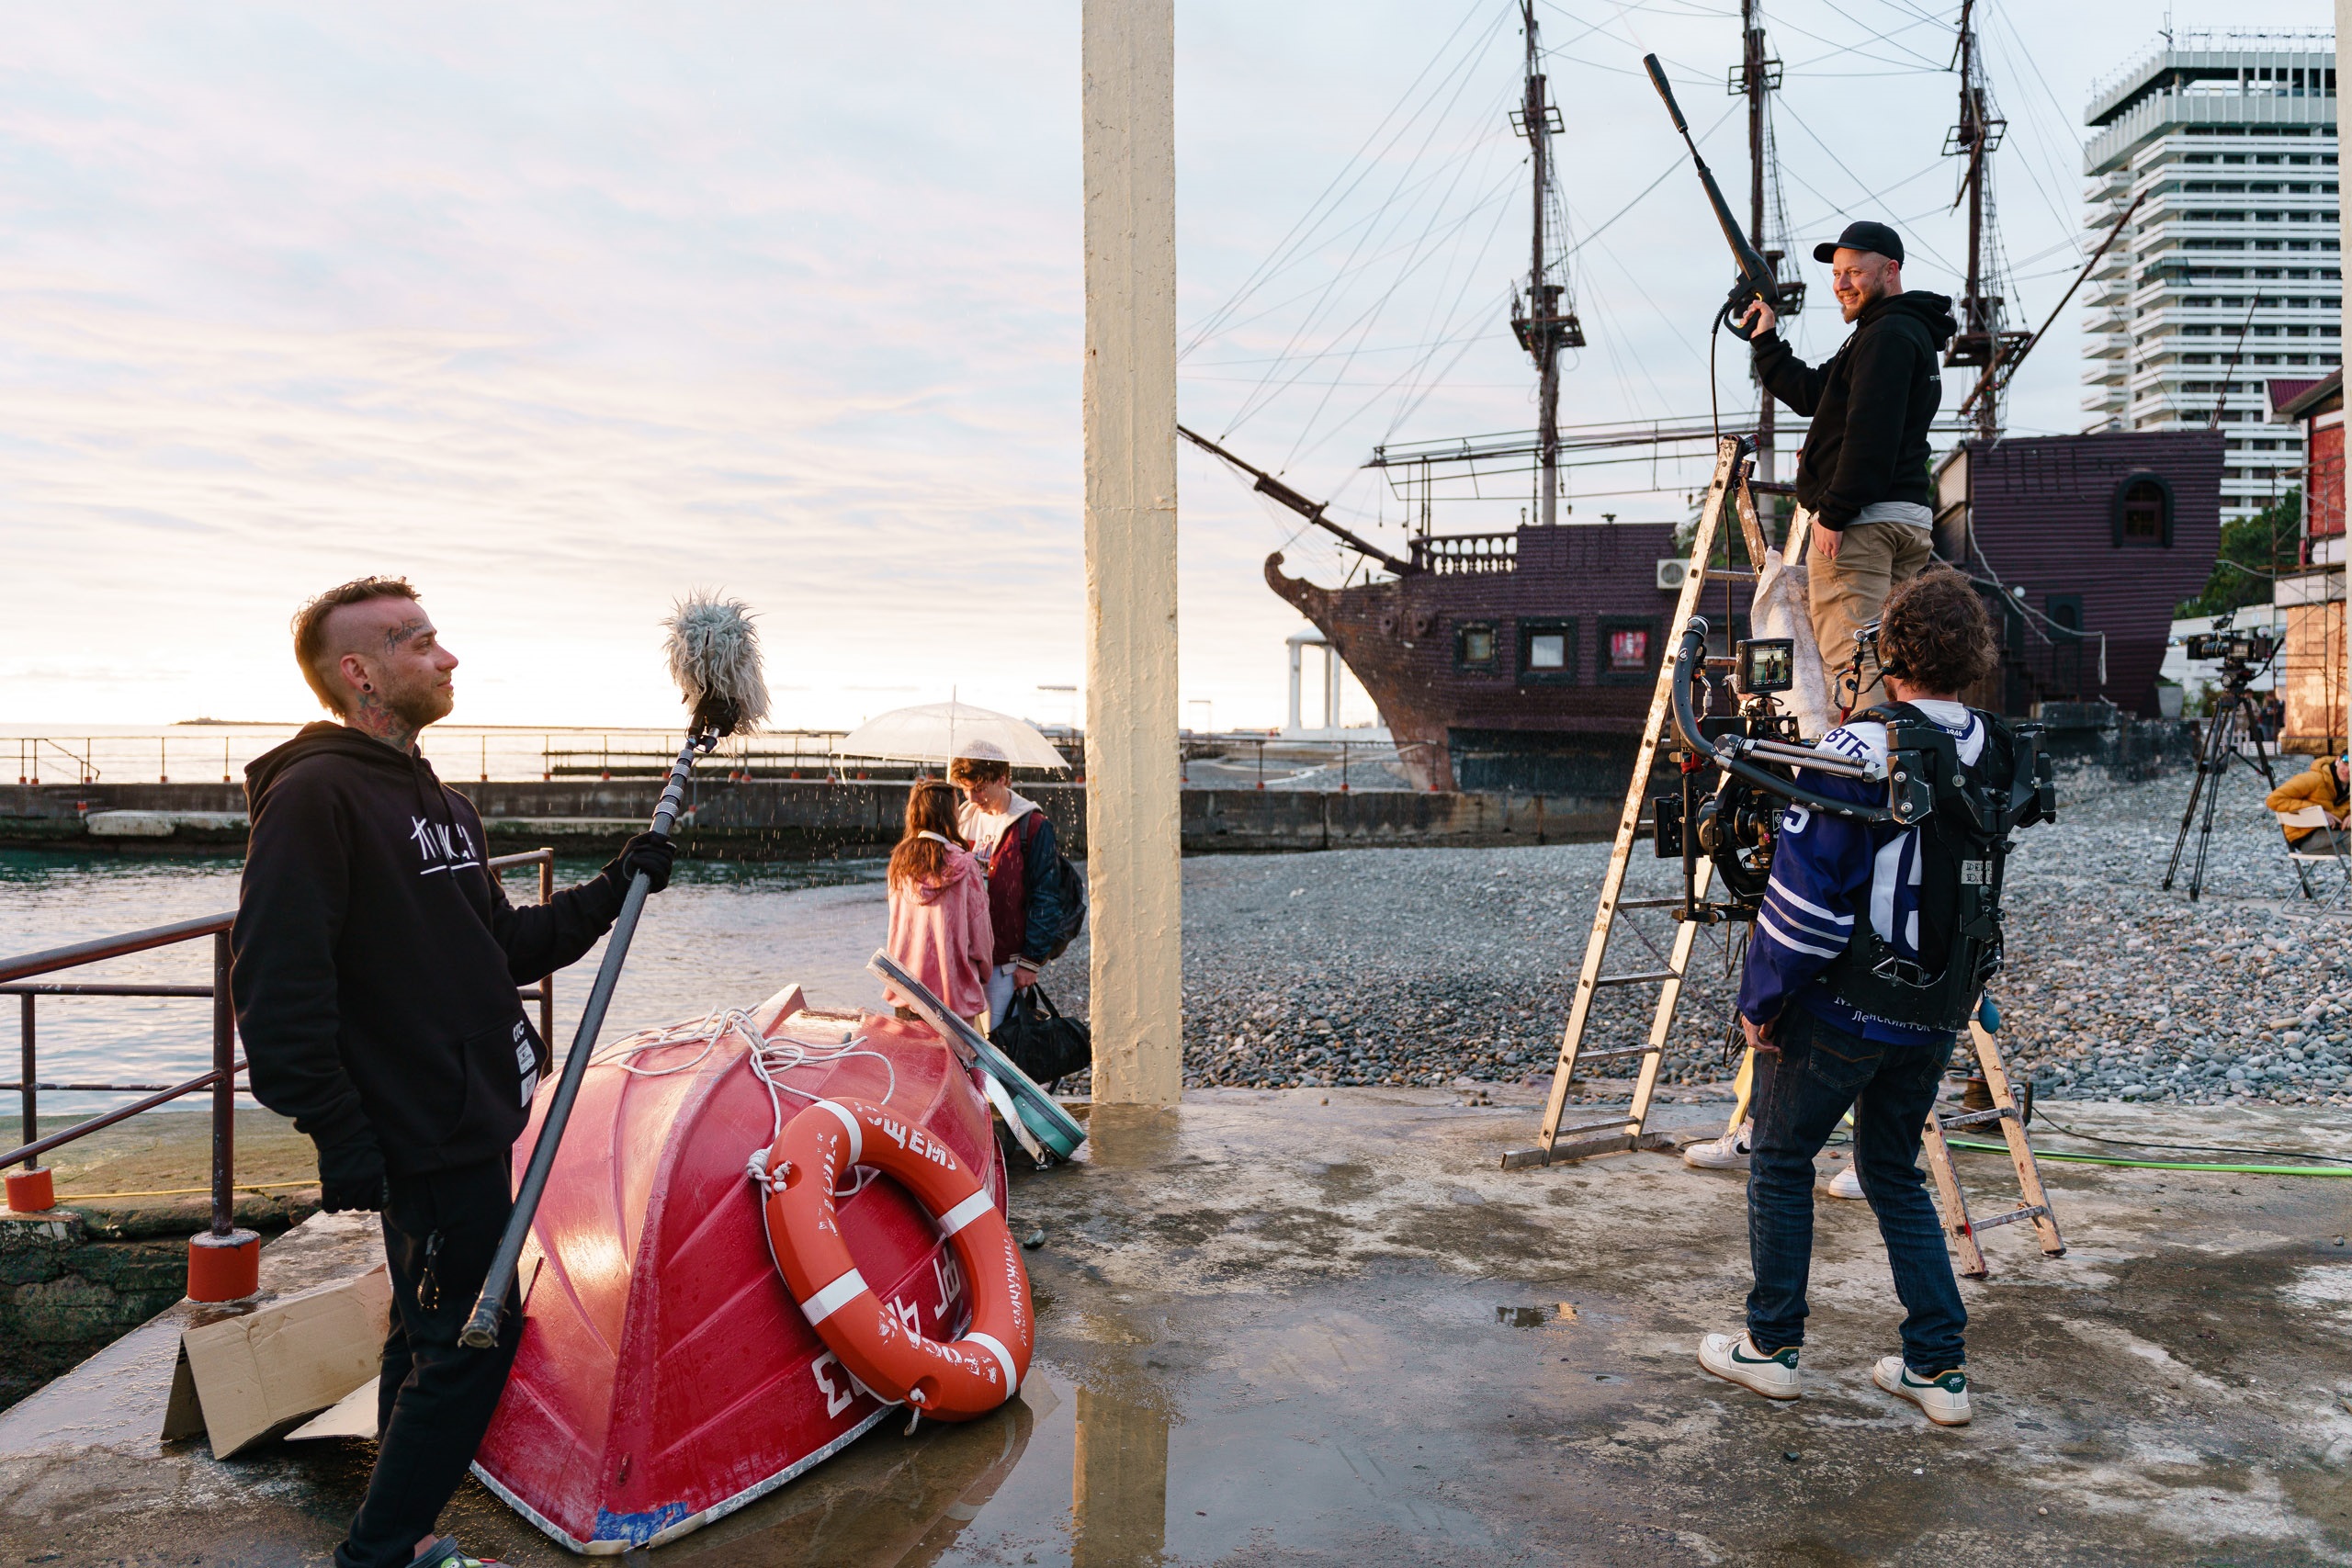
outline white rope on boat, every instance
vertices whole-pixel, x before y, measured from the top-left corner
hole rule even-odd
[[[611,1066],[638,1077],[660,1077],[691,1070],[703,1063],[720,1040],[731,1032],[748,1042],[747,1065],[769,1095],[772,1111],[772,1132],[767,1142],[750,1152],[745,1175],[766,1190],[770,1179],[765,1168],[766,1154],[781,1135],[786,1122],[781,1097],[786,1093],[814,1102],[823,1096],[784,1081],[782,1076],[802,1067],[829,1066],[859,1056],[881,1061],[889,1082],[880,1102],[887,1105],[896,1094],[895,1066],[884,1053],[865,1048],[866,1035],[847,1032],[838,1044],[813,1043],[786,1036],[765,1038],[752,1015],[740,1008],[722,1007],[694,1020],[639,1032],[606,1045],[591,1058],[592,1064]],[[658,1067],[639,1066],[630,1059],[644,1052],[698,1043],[703,1048],[688,1060]],[[851,1185],[836,1190],[838,1196],[852,1196],[877,1175],[869,1167],[854,1167]]]

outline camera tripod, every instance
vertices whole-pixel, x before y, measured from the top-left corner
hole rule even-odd
[[[2197,846],[2188,886],[2188,897],[2193,903],[2199,897],[2223,778],[2245,739],[2252,739],[2250,764],[2271,790],[2278,786],[2262,734],[2260,705],[2247,689],[2257,670],[2233,660],[2224,662],[2222,691],[2218,695],[2198,761],[2196,777],[2161,888],[2171,890],[2194,822],[2197,827]]]

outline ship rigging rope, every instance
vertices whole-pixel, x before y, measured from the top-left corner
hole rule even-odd
[[[1427,131],[1374,215],[1375,222],[1364,225],[1345,260],[1330,274],[1317,300],[1295,328],[1283,352],[1291,353],[1332,307],[1343,281],[1354,272],[1379,220],[1399,206],[1421,163],[1452,111],[1476,78],[1467,68],[1473,58],[1466,54],[1443,109],[1432,117]],[[1442,197],[1410,246],[1411,260],[1349,328],[1356,332],[1359,344],[1406,281],[1430,257],[1439,254],[1429,245],[1443,210]],[[1245,399],[1241,411],[1227,423],[1225,434],[1229,435],[1283,388],[1272,385],[1278,372],[1270,367],[1259,389]],[[1446,194],[1457,188],[1469,163],[1466,157],[1456,164]],[[1476,209],[1450,225],[1449,234],[1460,231]]]
[[[1181,360],[1230,324],[1233,313],[1276,275],[1303,259],[1306,244],[1335,208],[1370,177],[1390,148],[1403,137],[1453,75],[1466,69],[1508,16],[1500,11],[1409,116],[1374,153],[1374,147],[1469,25],[1487,6],[1487,0],[1474,0],[1448,37],[1354,152],[1275,246],[1227,300],[1198,325],[1179,356]]]

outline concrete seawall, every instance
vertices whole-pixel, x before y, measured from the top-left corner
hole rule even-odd
[[[1182,795],[1182,835],[1185,852],[1298,852],[1334,848],[1464,847],[1556,842],[1605,838],[1613,828],[1619,801],[1568,796],[1194,789]],[[899,836],[908,786],[903,784],[705,780],[696,784],[681,837],[690,856],[732,860],[806,860],[884,854]],[[130,853],[242,853],[247,828],[241,788],[215,784],[0,786],[0,847],[85,849]],[[656,780],[456,783],[481,810],[496,853],[550,844],[566,854],[606,854],[650,818],[659,795]],[[1046,811],[1074,854],[1085,850],[1085,786],[1057,784],[1023,788]]]

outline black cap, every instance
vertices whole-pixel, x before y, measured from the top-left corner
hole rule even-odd
[[[1904,259],[1903,242],[1890,226],[1871,220],[1858,220],[1848,225],[1836,242],[1817,244],[1814,251],[1815,261],[1826,264],[1833,260],[1836,250],[1842,248],[1883,254],[1900,265]]]

